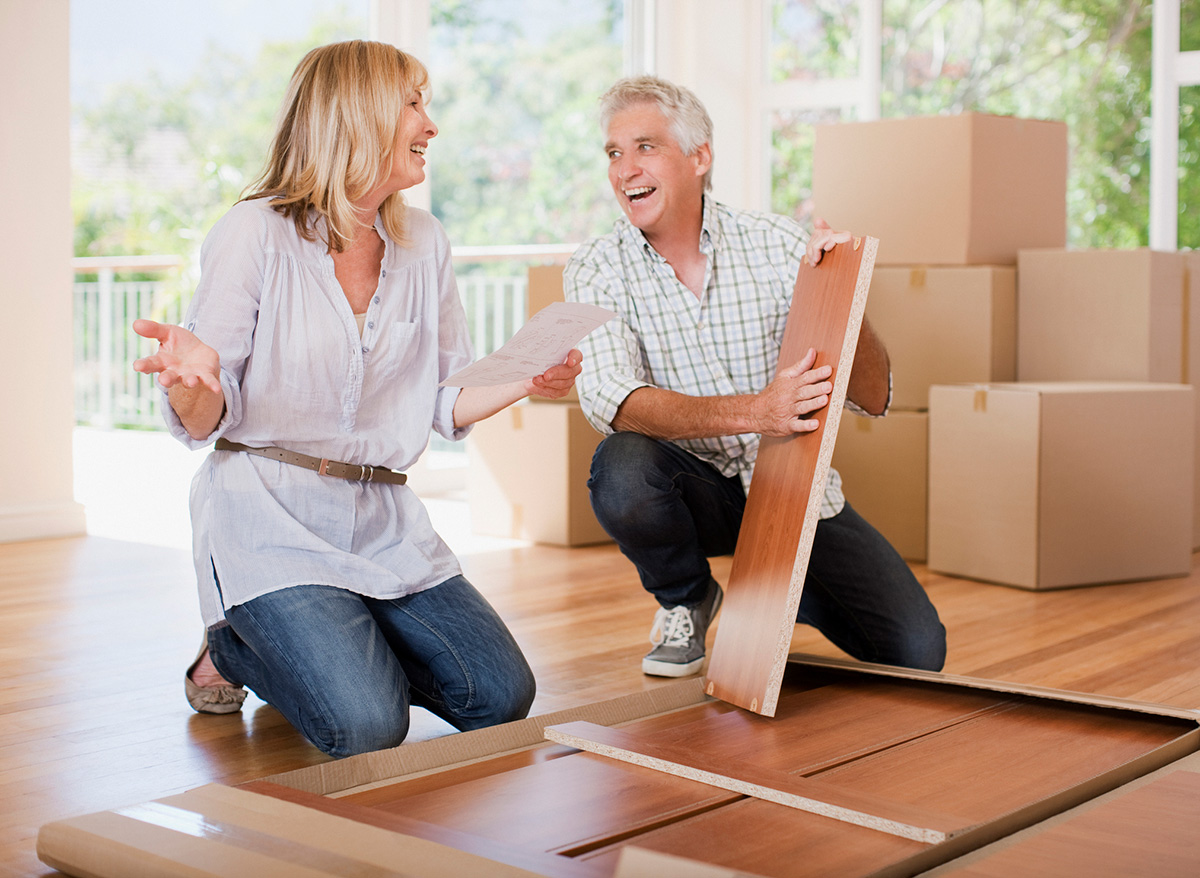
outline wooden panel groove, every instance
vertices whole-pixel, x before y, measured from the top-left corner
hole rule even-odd
[[[774,714],[791,639],[866,302],[878,241],[870,237],[835,246],[817,266],[800,266],[780,354],[780,368],[798,362],[810,348],[817,350],[818,364],[833,364],[833,388],[828,406],[814,416],[820,422],[816,432],[784,438],[762,437],[707,674],[709,694],[768,717]]]

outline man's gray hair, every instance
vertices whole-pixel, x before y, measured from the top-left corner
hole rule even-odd
[[[654,103],[665,118],[678,144],[685,155],[693,155],[700,146],[707,143],[712,151],[712,121],[704,106],[691,90],[657,77],[644,75],[619,79],[600,99],[600,126],[606,136],[612,116],[637,104]],[[711,191],[712,165],[704,176],[704,191]]]

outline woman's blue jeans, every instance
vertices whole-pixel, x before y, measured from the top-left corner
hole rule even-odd
[[[734,552],[747,498],[739,477],[723,477],[715,468],[672,443],[627,431],[606,436],[594,454],[589,485],[592,506],[601,524],[637,569],[643,585],[665,608],[701,602],[712,578],[708,558]],[[839,515],[818,522],[796,622],[813,625],[841,649],[858,660],[940,671],[946,654],[945,629],[923,588],[894,548],[847,504]]]
[[[456,576],[431,589],[395,600],[378,600],[326,585],[293,586],[263,595],[226,611],[226,623],[210,630],[207,638],[216,669],[230,682],[245,685],[282,713],[309,741],[336,758],[400,745],[408,732],[410,704],[425,707],[461,731],[480,728],[526,717],[536,692],[533,674],[513,637],[490,605],[464,577]]]

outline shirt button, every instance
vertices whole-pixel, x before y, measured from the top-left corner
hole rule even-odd
[[[379,303],[380,301],[380,297],[377,296],[373,298],[374,303]]]
[[[380,275],[381,273],[381,277],[386,277],[387,273],[386,270],[381,270]]]
[[[374,322],[372,321],[367,323],[368,328],[374,328]]]
[[[369,352],[369,351],[368,347],[363,346],[361,350],[363,354],[365,354]]]

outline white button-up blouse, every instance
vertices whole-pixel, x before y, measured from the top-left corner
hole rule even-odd
[[[368,307],[362,337],[324,244],[301,239],[290,220],[271,209],[268,198],[238,203],[213,228],[202,247],[201,278],[184,325],[219,353],[226,411],[215,431],[203,440],[192,440],[169,405],[165,406],[170,432],[193,449],[222,437],[251,446],[276,446],[318,457],[404,470],[422,454],[432,429],[448,438],[462,438],[468,429],[454,430],[452,414],[459,388],[439,388],[437,383],[473,360],[466,321],[452,271],[449,241],[438,221],[426,212],[410,208],[406,213],[407,247],[391,241],[378,218],[375,226],[386,245],[378,287]],[[199,468],[190,491],[194,558],[204,624],[218,624],[226,609],[274,590],[300,584],[324,584],[379,598],[393,598],[430,588],[460,572],[457,559],[433,529],[423,505],[409,486],[347,481],[245,453],[214,450]]]

